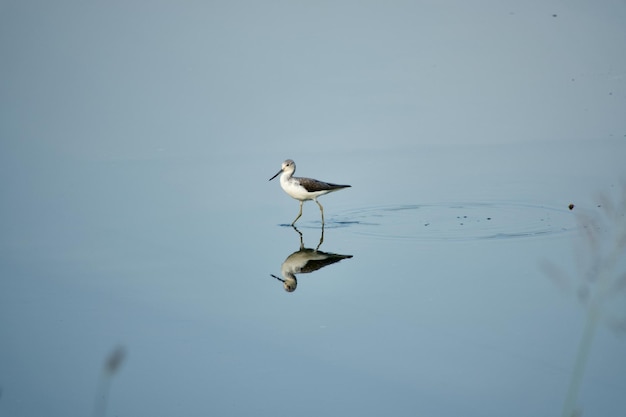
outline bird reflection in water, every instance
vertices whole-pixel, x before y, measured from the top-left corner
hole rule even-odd
[[[324,230],[323,226],[319,243],[315,249],[307,248],[304,247],[303,236],[301,232],[294,226],[291,227],[299,234],[300,240],[300,249],[287,257],[281,266],[281,274],[283,278],[270,274],[274,278],[282,282],[285,291],[290,292],[296,291],[297,283],[296,274],[307,273],[311,273],[331,264],[338,262],[344,259],[352,258],[352,255],[344,255],[320,251],[319,248],[323,242],[324,238]]]

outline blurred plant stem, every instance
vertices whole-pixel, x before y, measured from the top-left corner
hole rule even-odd
[[[106,408],[108,401],[108,397],[113,376],[119,369],[125,357],[125,350],[121,345],[112,351],[106,359],[100,376],[97,388],[94,410],[94,417],[104,417],[106,413]]]
[[[599,316],[598,308],[594,308],[588,312],[582,336],[579,344],[574,367],[563,408],[563,417],[573,417],[581,415],[580,411],[576,409],[576,405],[581,385],[596,329]]]
[[[626,273],[619,273],[619,267],[623,267],[626,254],[626,183],[621,188],[621,197],[616,204],[606,196],[600,196],[602,210],[598,213],[592,214],[581,213],[577,216],[580,228],[584,234],[586,246],[578,258],[581,275],[581,280],[578,286],[578,297],[585,307],[587,312],[583,331],[576,355],[573,369],[563,408],[562,417],[577,417],[582,415],[582,410],[578,404],[578,399],[587,363],[589,359],[592,344],[600,319],[604,318],[609,301],[623,295],[626,287]],[[553,265],[546,265],[546,272],[558,283],[564,283],[570,288],[566,274]],[[623,318],[617,320],[617,323],[625,323]],[[586,266],[582,264],[586,262],[590,263]]]

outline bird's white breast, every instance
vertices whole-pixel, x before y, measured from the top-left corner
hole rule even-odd
[[[281,186],[284,191],[290,196],[295,199],[303,201],[304,200],[308,200],[314,197],[303,188],[296,179],[292,178],[286,178],[286,176],[281,176],[280,181]]]

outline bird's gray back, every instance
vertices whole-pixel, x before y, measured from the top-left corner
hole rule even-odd
[[[309,192],[328,191],[332,191],[344,188],[351,187],[350,185],[343,185],[325,182],[309,178],[303,178],[299,177],[295,178],[299,183],[304,188]]]

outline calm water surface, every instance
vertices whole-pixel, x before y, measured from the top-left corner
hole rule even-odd
[[[561,415],[588,312],[580,301],[585,282],[578,278],[595,256],[581,237],[580,218],[603,216],[601,192],[617,202],[626,148],[622,140],[568,146],[532,143],[489,147],[421,147],[373,152],[289,155],[240,153],[204,157],[157,154],[141,159],[114,157],[55,160],[53,170],[13,167],[28,176],[29,187],[9,188],[8,210],[21,214],[17,222],[5,225],[0,286],[0,416],[54,415],[83,416],[100,409],[95,397],[104,398],[107,415],[213,415],[310,416],[381,415],[496,416]],[[587,415],[625,415],[626,369],[623,324],[625,313],[623,292],[607,299],[593,339],[578,399]],[[323,198],[327,223],[322,230],[317,205],[307,202],[296,229],[287,226],[297,214],[298,203],[284,194],[276,182],[267,182],[286,158],[296,159],[298,174],[354,186]],[[304,265],[303,260],[322,254],[317,264],[296,274],[289,293],[278,279]],[[103,370],[105,360],[118,345],[124,350],[121,363]],[[560,281],[543,266],[546,262],[564,271]],[[622,258],[610,273],[623,276],[626,266]]]
[[[0,417],[63,416],[451,416],[561,416],[568,396],[581,416],[626,417],[626,254],[619,242],[626,202],[622,197],[626,171],[626,54],[626,3],[573,1],[329,2],[149,2],[94,2],[0,1]],[[288,157],[297,161],[297,174],[353,187],[321,198],[327,222],[322,230],[318,206],[306,202],[297,230],[289,226],[299,208],[270,178]]]

